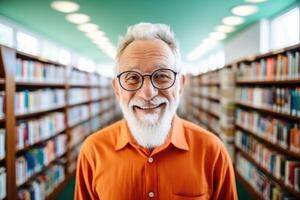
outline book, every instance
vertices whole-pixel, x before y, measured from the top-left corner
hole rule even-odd
[[[29,60],[18,58],[17,57],[17,61],[15,71],[15,75],[16,81],[39,83],[59,83],[63,84],[65,81],[65,68],[62,66],[44,63],[37,61]]]
[[[6,141],[5,137],[6,139],[5,129],[1,128],[0,129],[0,160],[5,158],[6,152],[6,142],[4,141]]]
[[[16,92],[15,97],[15,113],[18,114],[23,114],[35,112],[42,111],[58,107],[65,105],[65,91],[62,89],[41,89],[37,90],[32,90],[34,91],[25,90],[18,92]]]
[[[6,171],[4,167],[0,167],[0,199],[4,199],[6,197],[7,191],[7,187],[6,189],[7,183],[7,178]]]

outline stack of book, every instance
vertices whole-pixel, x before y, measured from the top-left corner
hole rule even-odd
[[[55,83],[59,83],[63,84],[65,81],[65,68],[61,66],[57,66],[52,64],[46,64],[41,62],[30,60],[24,60],[19,58],[18,57],[15,71],[15,75],[16,81],[31,82]]]
[[[102,122],[101,124],[102,118],[101,116],[97,116],[93,118],[92,118],[90,122],[91,124],[91,132],[97,131],[98,130],[102,128]]]
[[[5,148],[6,150],[6,144],[5,139],[6,135],[5,133],[5,129],[1,128],[0,129],[0,160],[4,158],[5,158],[6,153]]]
[[[91,88],[90,91],[91,96],[91,100],[98,100],[101,96],[101,90],[98,88]]]
[[[60,112],[53,112],[53,113],[34,119],[29,120],[25,121],[19,121],[16,128],[17,149],[23,149],[23,148],[47,139],[61,132],[65,129],[65,117],[64,113]]]
[[[100,113],[101,109],[101,103],[99,102],[95,102],[90,104],[91,116],[94,116]]]
[[[278,112],[295,116],[300,116],[300,87],[292,89],[290,88],[270,87],[266,88],[260,87],[241,87],[237,89],[236,97],[238,102],[249,104],[256,107],[261,108],[269,109]]]
[[[100,76],[99,75],[94,73],[90,73],[89,76],[89,81],[91,86],[97,86],[101,85],[100,80]]]
[[[257,168],[250,162],[246,159],[239,153],[237,153],[236,162],[236,168],[239,173],[252,187],[263,199],[277,199],[292,200],[296,200],[297,198],[287,192],[283,191],[280,187],[266,176]]]
[[[73,69],[71,72],[71,73],[68,79],[69,84],[78,85],[89,85],[89,80],[88,73],[76,70],[77,69]]]
[[[86,136],[90,134],[91,132],[89,121],[85,123],[81,124],[77,126],[72,129],[71,128],[70,134],[70,138],[68,143],[69,147],[67,148],[71,149],[73,148],[84,140]]]
[[[42,90],[36,90],[32,91],[26,90],[19,92],[18,91],[15,95],[15,113],[18,114],[23,114],[42,111],[51,109],[63,106],[65,105],[65,91],[62,89],[44,89]]]
[[[276,178],[282,181],[287,186],[297,191],[300,191],[300,161],[298,160],[289,158],[267,147],[266,146],[247,134],[241,131],[237,131],[235,139],[236,145],[249,155],[253,159],[263,168],[266,170]]]
[[[16,160],[16,184],[19,186],[23,184],[30,178],[36,174],[39,173],[53,161],[63,154],[61,153],[66,151],[67,144],[65,144],[66,140],[66,139],[65,135],[58,137],[51,140],[43,144],[38,147],[33,148],[29,150],[21,156],[19,156]]]
[[[263,58],[254,62],[242,62],[240,65],[239,75],[240,79],[238,80],[285,80],[296,79],[300,78],[300,52],[288,52],[285,54],[279,54],[276,56],[269,57],[267,58]]]
[[[69,88],[68,95],[68,104],[70,105],[86,102],[90,100],[90,94],[89,89],[81,88],[71,88],[70,90]]]
[[[18,190],[17,196],[18,200],[25,200],[32,199],[39,200],[46,199],[46,198],[65,178],[65,174],[64,167],[60,164],[53,164],[45,171],[38,176],[31,182],[26,186],[23,187]]]
[[[249,111],[239,108],[236,111],[236,124],[245,129],[248,130],[264,139],[280,146],[285,149],[288,149],[295,152],[300,152],[300,123],[292,122],[285,120],[279,119],[268,115],[266,116],[254,111]]]
[[[75,125],[83,121],[87,120],[90,116],[89,110],[89,106],[87,105],[82,105],[80,106],[73,107],[69,109],[68,110],[68,124],[70,127]]]

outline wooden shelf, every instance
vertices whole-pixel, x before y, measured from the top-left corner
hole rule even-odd
[[[16,117],[17,119],[26,118],[37,116],[48,113],[64,109],[66,107],[64,106],[58,106],[60,107],[55,107],[50,109],[38,111],[37,112],[22,114],[17,114]]]
[[[235,149],[239,151],[243,156],[244,157],[253,164],[261,171],[270,179],[279,185],[282,189],[291,194],[300,199],[300,192],[298,192],[289,187],[290,186],[285,185],[283,181],[275,177],[263,167],[257,162],[247,153],[242,150],[242,149],[235,145]]]
[[[238,180],[248,192],[249,192],[253,199],[258,200],[264,200],[264,199],[259,193],[255,191],[253,187],[241,176],[239,172],[235,169],[235,174]]]
[[[300,121],[300,117],[298,117],[287,114],[277,112],[267,109],[254,106],[246,103],[240,102],[236,102],[237,105],[248,108],[260,111],[261,112],[272,115],[282,118],[288,119],[296,121]]]
[[[200,111],[205,112],[210,115],[218,119],[220,118],[219,114],[214,113],[208,110],[201,107],[197,107]]]
[[[59,161],[61,158],[65,156],[67,152],[66,152],[60,156],[56,158],[47,165],[45,166],[39,171],[35,173],[31,176],[23,183],[19,185],[17,185],[18,188],[22,187],[33,181],[37,176],[48,169],[52,165]]]
[[[87,101],[78,102],[78,103],[69,104],[66,106],[70,107],[73,107],[82,105],[91,103],[93,101],[89,100],[85,100]]]
[[[35,147],[39,146],[49,141],[62,134],[66,129],[64,129],[58,132],[54,135],[50,137],[35,143],[27,146],[23,148],[16,151],[16,152],[18,155],[23,153],[33,148],[34,147]]]
[[[5,122],[5,118],[4,117],[0,117],[0,123]]]
[[[212,101],[219,102],[220,102],[220,98],[209,96],[204,95],[200,94],[198,94],[198,97],[201,97]]]
[[[199,86],[220,86],[220,83],[218,82],[212,82],[210,83],[199,83],[198,87]]]
[[[1,78],[0,79],[0,85],[5,84],[5,79]]]
[[[240,80],[236,81],[236,84],[239,85],[265,85],[270,86],[270,84],[275,85],[286,85],[295,86],[295,84],[300,84],[300,79],[295,79],[297,80]]]
[[[28,59],[31,60],[35,60],[35,61],[49,64],[53,64],[53,65],[65,67],[66,65],[53,61],[51,61],[47,59],[37,56],[26,53],[25,52],[17,51],[16,53],[18,58]]]
[[[88,88],[93,87],[91,85],[79,84],[69,84],[68,86],[71,88],[75,88],[73,87],[80,88]]]
[[[245,132],[246,132],[262,143],[269,147],[273,149],[290,157],[292,157],[296,158],[300,160],[300,152],[298,153],[288,150],[284,148],[277,144],[275,144],[262,137],[257,134],[256,134],[250,130],[243,127],[243,126],[237,124],[234,126],[239,129]]]
[[[65,86],[65,84],[63,83],[50,83],[42,82],[44,83],[38,82],[29,82],[21,81],[17,81],[16,84],[16,86],[31,87],[53,87],[64,88]]]

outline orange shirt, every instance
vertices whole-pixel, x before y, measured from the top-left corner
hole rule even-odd
[[[225,148],[220,140],[213,134],[187,121],[175,116],[172,125],[171,135],[165,144],[151,151],[141,147],[134,142],[128,128],[127,123],[124,119],[88,137],[82,146],[78,160],[75,191],[75,199],[78,200],[147,200],[200,200],[209,199],[236,200],[237,196],[234,173],[231,160]]]

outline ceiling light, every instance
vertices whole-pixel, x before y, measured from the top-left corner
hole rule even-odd
[[[81,24],[77,26],[78,29],[83,32],[89,32],[96,31],[98,29],[98,25],[91,23],[84,23],[86,24]]]
[[[209,34],[210,38],[217,40],[222,40],[226,38],[226,34],[221,32],[213,32]]]
[[[224,25],[220,25],[216,27],[216,29],[218,32],[229,33],[234,31],[236,29],[232,26]]]
[[[245,0],[246,2],[255,3],[260,3],[268,1],[269,0]]]
[[[60,12],[67,13],[69,13],[74,12],[79,10],[79,5],[74,2],[70,1],[55,1],[51,3],[51,7],[56,10]]]
[[[90,39],[94,39],[101,38],[105,36],[105,33],[103,31],[97,30],[98,31],[94,31],[86,33],[86,36],[90,38]]]
[[[231,12],[236,15],[241,16],[248,16],[253,14],[257,12],[258,12],[258,7],[254,5],[239,5],[241,6],[237,6],[231,9]]]
[[[231,16],[223,18],[222,22],[226,25],[233,26],[239,25],[243,23],[244,23],[245,20],[241,17],[235,16]]]
[[[67,20],[73,23],[78,24],[82,24],[88,22],[90,19],[91,18],[87,15],[79,13],[76,13],[72,14],[68,14],[66,17]]]

